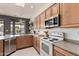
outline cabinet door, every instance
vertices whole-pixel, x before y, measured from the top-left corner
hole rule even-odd
[[[34,36],[33,43],[34,48],[40,53],[40,38],[38,36]]]
[[[23,39],[21,37],[17,37],[16,40],[16,49],[22,48],[23,46],[22,47],[23,43]]]
[[[75,24],[79,24],[79,3],[74,3],[72,7],[73,9],[72,13],[73,11],[72,17],[73,15],[72,19],[73,17],[73,23]]]
[[[35,28],[38,28],[38,21],[37,16],[34,21],[35,23],[34,22]]]
[[[41,27],[41,20],[39,15],[38,19],[39,17],[38,21],[39,19],[38,23],[39,21],[39,30]]]
[[[45,12],[41,13],[43,14],[40,14],[41,26],[41,28],[45,28]]]
[[[52,16],[58,15],[59,13],[59,3],[54,4],[51,8],[52,8]]]
[[[34,28],[36,28],[36,17],[34,20]]]
[[[54,46],[54,55],[61,56],[59,55],[66,56],[75,56],[75,55],[65,50],[58,47]]]
[[[34,48],[38,47],[37,46],[37,37],[34,36],[33,43]]]
[[[47,19],[51,17],[51,7],[47,9],[46,12],[46,19]]]
[[[39,16],[37,16],[37,27],[38,29],[41,28],[41,21]]]
[[[0,43],[0,56],[3,56],[3,40],[1,40]]]
[[[37,41],[37,49],[39,53],[40,51],[40,38],[38,36]]]
[[[22,37],[18,37],[16,41],[16,45],[17,43],[16,47],[17,49],[22,48],[28,47],[33,45],[33,40],[32,42],[33,38],[32,36],[20,36]]]
[[[79,17],[78,14],[79,16],[79,4],[71,3],[62,3],[64,4],[60,4],[60,9],[61,21],[62,21],[61,24],[62,27],[70,27],[79,26],[79,19],[78,21]]]
[[[41,28],[41,21],[39,16],[37,16],[34,21],[35,27],[36,28],[38,29]]]
[[[54,56],[64,56],[64,55],[60,53],[55,50],[54,51]]]
[[[25,47],[32,46],[33,44],[33,36],[25,36],[24,40],[25,38],[24,43]]]
[[[69,25],[73,22],[71,21],[72,19],[72,4],[61,4],[60,7],[61,15],[60,13],[61,17],[61,22],[62,20],[61,24],[62,26]]]

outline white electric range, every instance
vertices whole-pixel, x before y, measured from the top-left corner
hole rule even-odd
[[[53,56],[53,43],[56,42],[63,40],[64,40],[64,33],[60,32],[54,32],[47,38],[43,37],[42,39],[41,37],[40,48],[40,55],[43,56]]]

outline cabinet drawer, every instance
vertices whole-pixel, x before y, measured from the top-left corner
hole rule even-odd
[[[62,49],[55,46],[54,49],[55,50],[62,54],[66,56],[75,56],[75,55],[69,52]]]

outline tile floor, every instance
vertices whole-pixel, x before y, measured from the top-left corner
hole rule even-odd
[[[28,48],[27,48],[20,50],[19,50],[10,55],[11,56],[39,56],[38,52],[32,47]]]

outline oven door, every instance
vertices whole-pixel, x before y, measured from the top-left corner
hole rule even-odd
[[[45,56],[51,56],[52,54],[52,44],[50,44],[50,43],[43,40],[41,42],[41,46],[40,51],[41,49],[40,54],[40,55]]]

